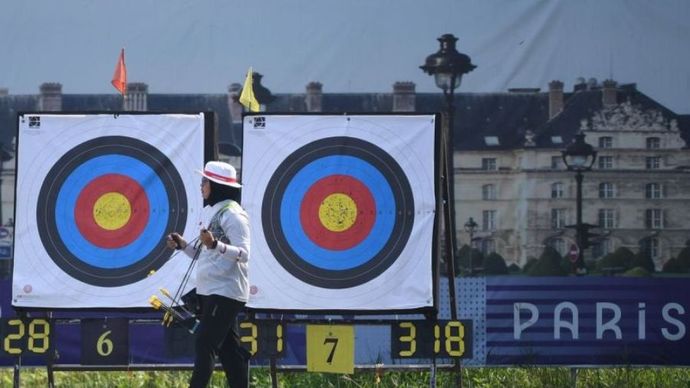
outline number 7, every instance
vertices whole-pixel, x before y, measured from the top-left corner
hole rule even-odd
[[[329,355],[327,359],[327,363],[331,364],[334,356],[338,341],[338,338],[325,338],[324,341],[324,345],[331,343],[333,344],[332,348]]]

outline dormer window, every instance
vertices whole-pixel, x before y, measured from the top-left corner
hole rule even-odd
[[[659,149],[660,147],[660,139],[657,137],[648,137],[646,140],[646,148],[649,149]]]
[[[486,145],[489,146],[495,146],[499,145],[499,140],[497,136],[485,136],[484,139]]]

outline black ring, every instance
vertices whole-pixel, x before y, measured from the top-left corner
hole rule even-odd
[[[308,284],[324,288],[337,289],[349,288],[363,284],[379,276],[395,262],[407,244],[414,222],[414,199],[408,179],[395,159],[374,144],[353,137],[332,137],[315,141],[298,149],[286,158],[277,168],[268,182],[262,205],[262,223],[265,237],[269,248],[278,262],[292,275]],[[380,251],[375,253],[371,259],[356,267],[343,270],[330,270],[317,267],[307,262],[289,246],[282,228],[302,226],[298,225],[281,225],[280,215],[283,196],[290,181],[302,168],[312,161],[331,155],[346,155],[361,159],[375,167],[385,178],[392,191],[395,201],[394,227],[388,240]]]
[[[184,230],[187,218],[187,199],[184,184],[178,172],[168,157],[149,144],[133,138],[121,136],[106,136],[87,141],[73,148],[63,155],[49,171],[40,189],[37,206],[37,222],[39,235],[46,251],[52,260],[65,272],[74,278],[88,284],[105,287],[116,287],[134,283],[147,277],[151,271],[159,268],[170,258],[170,250],[166,249],[164,234],[160,236],[159,243],[139,261],[125,267],[108,269],[96,267],[88,264],[76,257],[66,246],[59,235],[56,222],[56,203],[59,191],[70,174],[79,166],[96,157],[113,154],[129,156],[149,166],[163,183],[167,194],[169,207],[165,209],[157,209],[155,204],[151,204],[150,217],[155,217],[157,212],[168,212],[168,220],[165,231]]]

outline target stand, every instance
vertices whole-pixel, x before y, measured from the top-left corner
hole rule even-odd
[[[71,113],[41,112],[23,112],[17,116],[17,167],[14,254],[11,304],[21,318],[33,311],[42,312],[51,323],[54,312],[76,316],[85,309],[107,311],[126,316],[128,312],[150,311],[149,298],[163,288],[175,291],[188,266],[189,259],[177,256],[165,246],[165,236],[174,231],[183,233],[195,230],[201,215],[202,201],[198,189],[199,177],[195,170],[202,168],[205,161],[217,157],[214,113],[97,112]],[[15,366],[15,385],[19,381],[20,355]],[[49,355],[46,361],[50,379],[54,360]]]
[[[357,323],[357,315],[389,313],[404,314],[423,314],[422,320],[437,322],[437,300],[440,214],[449,226],[448,187],[446,158],[453,157],[443,151],[447,137],[441,134],[439,114],[399,114],[304,114],[258,113],[244,116],[243,175],[243,204],[252,218],[252,268],[250,272],[251,293],[248,307],[257,312],[278,313],[308,324],[321,322],[324,316],[335,317],[333,322]],[[446,257],[453,258],[452,245],[446,245]],[[453,232],[445,227],[445,240],[449,241]]]
[[[435,310],[436,255],[434,239],[437,227],[438,161],[438,135],[436,115],[307,115],[253,114],[244,116],[243,173],[243,205],[251,217],[252,247],[252,267],[249,275],[251,285],[249,307],[262,312],[373,314],[385,312],[426,312]]]

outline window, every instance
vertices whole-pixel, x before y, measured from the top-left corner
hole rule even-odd
[[[615,219],[615,209],[599,209],[598,214],[598,223],[599,227],[606,229],[611,229],[616,227]]]
[[[563,183],[561,182],[556,182],[551,185],[551,198],[562,198],[563,196]]]
[[[552,209],[551,212],[551,225],[552,229],[560,229],[565,227],[566,219],[565,221],[566,209]]]
[[[613,157],[611,156],[600,156],[598,159],[598,167],[601,169],[609,169],[613,168]]]
[[[660,166],[660,157],[656,156],[652,156],[654,157],[647,157],[646,160],[646,169],[658,169]]]
[[[646,209],[645,220],[645,224],[647,228],[652,229],[660,229],[664,227],[663,213],[662,209]]]
[[[497,136],[485,136],[484,138],[486,146],[494,146],[499,145],[499,140]]]
[[[482,158],[482,169],[485,170],[495,170],[497,169],[496,158]]]
[[[484,231],[492,231],[496,229],[496,210],[484,210],[482,213],[482,227]]]
[[[482,252],[485,256],[492,253],[496,251],[495,246],[495,241],[492,239],[483,239],[481,242],[481,250]]]
[[[487,184],[482,186],[482,196],[483,200],[495,200],[496,198],[496,190],[495,185],[491,184]]]
[[[612,137],[606,136],[599,138],[599,148],[604,148],[608,149],[613,147],[612,146],[613,141]]]
[[[640,245],[640,249],[643,255],[647,256],[653,260],[657,260],[660,254],[659,243],[659,239],[651,237],[641,240]]]
[[[645,187],[645,197],[648,199],[661,199],[663,196],[664,191],[664,187],[661,184],[657,183],[648,183]]]
[[[615,196],[615,185],[612,183],[608,182],[604,182],[599,184],[599,198],[606,199],[614,198]]]
[[[610,239],[604,239],[597,242],[592,245],[592,258],[599,258],[604,256],[612,252],[612,244]]]
[[[556,145],[562,144],[563,142],[563,140],[561,136],[552,136],[551,138],[551,142]]]
[[[660,147],[660,139],[657,137],[650,137],[646,139],[646,148],[649,149],[659,149]]]
[[[563,156],[552,156],[551,159],[551,169],[561,169],[562,157]]]

